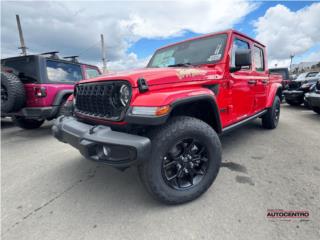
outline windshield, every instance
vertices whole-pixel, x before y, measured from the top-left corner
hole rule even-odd
[[[312,72],[308,73],[307,77],[314,77],[319,73],[317,72]]]
[[[48,80],[52,82],[58,82],[73,83],[82,80],[82,74],[80,65],[70,63],[66,63],[52,60],[47,60],[47,70]]]
[[[308,73],[303,73],[299,75],[296,79],[296,80],[300,80],[305,78],[307,74]]]
[[[210,63],[214,63],[220,60],[223,56],[227,37],[227,33],[218,35],[202,38],[194,40],[183,42],[176,45],[157,50],[151,59],[147,67],[168,67],[178,65],[194,65]]]

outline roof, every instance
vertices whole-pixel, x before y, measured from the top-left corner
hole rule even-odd
[[[48,57],[44,55],[38,54],[34,54],[34,55],[18,56],[12,57],[1,59],[1,61],[6,60],[11,60],[20,59],[28,57],[40,57],[52,60],[55,60],[61,62],[76,64],[80,65],[84,65],[93,67],[97,67],[97,66],[85,63],[79,62],[74,62],[63,59],[56,59]]]
[[[158,49],[161,49],[176,45],[177,44],[189,41],[191,41],[195,40],[212,36],[225,33],[226,34],[231,34],[233,33],[239,35],[252,41],[258,44],[263,47],[265,47],[266,46],[255,39],[246,35],[245,34],[233,29],[226,29],[228,30],[220,31],[216,32],[202,35],[194,37],[181,41],[171,44],[164,46]]]

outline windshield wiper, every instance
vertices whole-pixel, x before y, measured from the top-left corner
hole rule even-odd
[[[176,63],[178,64],[168,65],[168,67],[187,67],[194,66],[190,63]]]

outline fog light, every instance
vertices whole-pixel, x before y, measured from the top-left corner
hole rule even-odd
[[[96,157],[97,155],[97,160],[102,161],[106,161],[110,159],[111,155],[111,150],[108,146],[104,146],[101,145],[97,146],[96,155],[97,153]]]
[[[107,146],[103,146],[103,151],[104,157],[108,157],[110,155],[111,151],[112,150],[108,147]]]

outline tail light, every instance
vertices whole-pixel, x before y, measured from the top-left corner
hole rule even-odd
[[[13,73],[13,70],[10,68],[3,67],[1,70],[8,73]]]
[[[34,90],[35,96],[40,98],[48,96],[47,95],[46,88],[44,87],[35,87]]]

